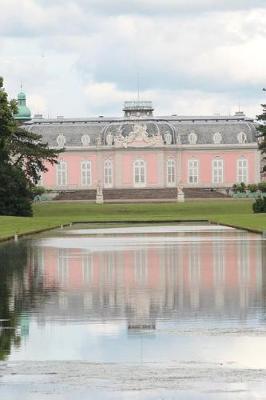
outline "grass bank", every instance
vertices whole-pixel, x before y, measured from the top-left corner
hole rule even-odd
[[[241,200],[223,201],[188,201],[184,203],[150,203],[128,204],[107,204],[99,205],[88,203],[81,203],[77,202],[63,203],[56,202],[48,203],[42,203],[34,205],[34,218],[8,217],[4,217],[0,216],[0,239],[4,239],[16,234],[24,234],[55,227],[73,222],[146,222],[186,220],[200,220],[204,219],[220,223],[261,231],[266,230],[266,214],[253,214],[252,209],[252,201]]]

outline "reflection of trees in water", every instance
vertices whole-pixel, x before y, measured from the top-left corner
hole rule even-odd
[[[0,246],[0,320],[2,320],[0,323],[0,360],[6,359],[10,353],[12,345],[19,346],[21,342],[21,334],[19,328],[23,314],[33,309],[40,299],[44,297],[46,293],[43,287],[43,282],[38,270],[38,264],[34,265],[31,261],[31,249],[27,247],[25,242],[15,244],[10,243]]]
[[[17,296],[20,297],[18,293],[14,294],[15,287],[20,286],[20,282],[23,286],[23,276],[27,261],[27,252],[25,247],[21,245],[14,245],[8,244],[0,247],[0,315],[0,319],[3,320],[1,324],[2,328],[0,332],[0,359],[3,360],[9,355],[12,344],[19,345],[20,343],[20,337],[17,333],[18,319],[21,312],[14,302]]]

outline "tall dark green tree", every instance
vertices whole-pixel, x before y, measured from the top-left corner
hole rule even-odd
[[[61,150],[50,149],[47,143],[42,143],[42,137],[25,129],[15,120],[14,116],[17,110],[17,105],[15,100],[8,101],[8,96],[3,85],[3,80],[0,76],[0,215],[16,215],[27,216],[32,215],[32,195],[34,186],[38,183],[41,173],[47,171],[47,163],[53,164],[57,162],[57,158],[58,154]]]
[[[259,147],[263,155],[263,161],[262,163],[263,167],[263,171],[261,172],[266,172],[266,104],[264,104],[262,105],[263,109],[263,113],[257,116],[257,120],[259,124],[257,128],[258,132],[259,142]]]

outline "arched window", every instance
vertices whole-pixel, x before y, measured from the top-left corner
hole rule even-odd
[[[138,187],[144,187],[146,184],[146,166],[144,161],[142,160],[136,160],[134,163],[134,185]]]
[[[248,160],[243,157],[237,160],[237,182],[242,183],[240,182],[247,183],[248,183]]]
[[[176,181],[176,176],[175,161],[172,159],[168,159],[167,164],[167,185],[170,186],[174,186]]]
[[[197,134],[195,132],[191,132],[188,137],[189,144],[195,145],[197,142],[197,138],[198,140]]]
[[[61,134],[57,136],[57,143],[59,148],[63,148],[66,142],[66,139],[64,135],[62,134]]]
[[[216,132],[215,134],[214,132],[213,139],[214,144],[220,144],[222,141],[222,136],[220,132]]]
[[[240,132],[237,137],[238,139],[239,144],[243,144],[247,143],[247,137],[245,133],[244,132]]]
[[[223,182],[223,171],[224,169],[223,164],[223,160],[218,158],[212,161],[212,180],[213,184],[222,184]]]
[[[113,165],[112,161],[108,159],[104,163],[104,186],[107,187],[112,187],[113,185]]]
[[[188,183],[193,184],[197,184],[199,181],[199,164],[198,160],[193,159],[188,161]]]
[[[166,146],[167,145],[171,145],[172,143],[172,136],[170,132],[166,132],[168,133],[165,133],[164,138]]]
[[[108,133],[106,137],[106,143],[108,146],[112,146],[113,142],[113,135],[110,133]]]
[[[82,161],[81,164],[81,185],[84,186],[90,186],[91,184],[91,161]]]
[[[61,159],[57,165],[57,185],[60,186],[66,186],[67,184],[67,165],[66,161],[62,161]]]
[[[81,138],[82,145],[85,147],[89,146],[90,142],[90,136],[86,134],[84,134]]]

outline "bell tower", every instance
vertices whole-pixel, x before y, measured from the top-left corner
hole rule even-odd
[[[21,91],[18,95],[17,100],[17,112],[14,116],[15,119],[20,121],[22,122],[31,120],[31,112],[29,108],[27,107],[26,102],[26,95],[25,93]]]

